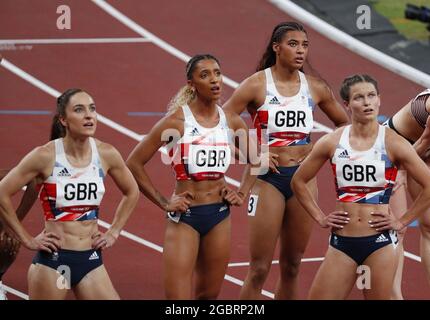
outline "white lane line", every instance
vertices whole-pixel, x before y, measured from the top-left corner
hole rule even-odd
[[[146,240],[129,232],[122,230],[119,235],[125,236],[124,237],[143,245],[155,250],[161,253],[163,252],[163,247]],[[100,219],[99,218],[98,223],[99,225],[107,229],[109,229],[111,225],[111,224]]]
[[[250,262],[238,262],[236,263],[230,263],[229,262],[228,267],[245,267],[250,265]],[[301,259],[301,262],[316,262],[323,261],[324,259],[324,257],[317,257],[313,258],[305,258]],[[275,264],[279,264],[279,260],[273,260],[271,265]]]
[[[65,39],[4,39],[0,40],[0,45],[12,45],[29,44],[33,45],[54,44],[95,44],[104,43],[102,44],[111,43],[138,43],[151,42],[151,40],[139,37],[135,38],[87,38]]]
[[[156,36],[141,26],[119,11],[111,5],[106,2],[102,0],[92,0],[93,3],[98,6],[110,15],[135,32],[145,38],[148,39],[157,46],[166,51],[172,55],[185,62],[187,62],[191,57],[174,47],[165,41]],[[235,89],[239,86],[239,83],[233,80],[225,75],[223,75],[223,82],[227,85]],[[314,122],[314,126],[317,130],[329,133],[333,131],[332,129],[315,121]]]
[[[6,291],[14,295],[26,300],[29,300],[29,296],[26,294],[22,292],[12,288],[3,284],[2,286],[4,289]]]
[[[425,87],[430,88],[430,75],[429,75],[385,54],[345,33],[336,28],[314,15],[305,10],[291,1],[287,0],[268,0],[287,14],[304,23],[314,29],[325,37],[330,39],[353,52],[360,55],[368,60],[377,64],[413,82]]]
[[[244,281],[238,279],[230,276],[226,274],[225,277],[225,279],[239,286],[243,286],[244,285]],[[274,293],[264,290],[263,291],[262,289],[261,294],[268,297],[272,299],[274,299],[275,296]]]
[[[3,58],[0,64],[5,68],[33,85],[48,94],[55,98],[60,97],[61,93],[31,75]],[[140,141],[141,135],[140,135],[125,127],[109,119],[98,113],[97,116],[99,121],[115,130],[120,132],[129,137],[138,141]]]
[[[404,256],[410,258],[412,260],[419,262],[421,262],[421,257],[406,251],[404,251]]]

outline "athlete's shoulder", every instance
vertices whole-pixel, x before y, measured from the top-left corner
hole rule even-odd
[[[100,140],[95,138],[93,138],[96,144],[97,149],[99,153],[103,153],[118,152],[116,148],[111,144]]]
[[[32,154],[37,157],[44,160],[48,160],[54,156],[55,154],[55,143],[54,141],[50,141],[46,143],[46,144],[38,146],[32,150],[33,151],[29,154]]]
[[[123,159],[121,154],[113,145],[94,138],[98,152],[103,163],[108,165],[108,168],[117,163],[122,163]]]
[[[178,107],[174,110],[167,113],[157,124],[157,126],[162,126],[160,127],[167,128],[178,129],[182,127],[184,122],[185,122],[185,117],[184,112],[182,106]]]
[[[344,126],[337,128],[332,132],[326,134],[320,138],[320,139],[316,142],[325,147],[336,147],[338,144],[342,134],[346,127],[347,126]]]
[[[410,144],[407,140],[392,129],[386,126],[384,126],[385,130],[385,136],[384,138],[386,147],[390,148],[390,150],[392,150],[396,149],[410,146]]]
[[[256,72],[243,80],[240,86],[243,87],[249,88],[251,90],[260,88],[260,87],[265,85],[266,79],[264,70],[262,70]]]
[[[31,170],[36,170],[40,172],[44,171],[47,167],[53,165],[55,158],[55,145],[53,141],[51,141],[43,145],[36,147],[32,150],[24,157],[19,164],[27,168],[31,168]]]
[[[306,80],[307,80],[310,87],[317,92],[319,92],[323,93],[329,90],[331,90],[327,82],[321,78],[319,77],[307,74],[305,74]]]
[[[247,129],[247,125],[246,124],[239,114],[237,114],[237,113],[227,109],[223,109],[226,119],[228,123],[229,128],[234,130],[244,128],[242,129]]]

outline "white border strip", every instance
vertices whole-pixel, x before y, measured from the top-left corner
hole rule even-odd
[[[112,6],[106,2],[102,0],[92,0],[92,2],[110,15],[129,28],[138,34],[147,39],[148,39],[157,46],[166,51],[172,55],[185,62],[187,62],[191,57],[187,55],[153,34],[129,18]],[[223,82],[234,89],[240,85],[237,82],[224,75],[223,76]],[[314,122],[314,126],[317,130],[322,131],[328,133],[332,132],[333,130],[315,121]]]
[[[66,39],[8,39],[0,40],[0,45],[11,45],[30,44],[34,45],[45,44],[70,44],[103,43],[135,43],[152,42],[148,39],[143,38],[137,37],[139,38],[88,38]]]
[[[430,88],[430,75],[429,75],[383,53],[332,26],[321,19],[305,10],[291,1],[287,0],[267,0],[289,15],[311,27],[316,31],[328,38],[357,54],[358,54],[370,61],[375,63],[420,85],[425,87]]]

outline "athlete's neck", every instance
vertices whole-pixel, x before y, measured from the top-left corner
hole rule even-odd
[[[271,67],[272,75],[275,81],[286,82],[296,82],[294,81],[300,82],[298,69],[292,69],[285,67],[284,67],[279,63],[278,63]]]
[[[218,114],[217,105],[215,100],[210,100],[196,99],[190,103],[189,106],[194,115],[208,119],[211,119],[218,116]]]
[[[353,121],[351,127],[351,134],[356,137],[362,139],[370,138],[373,137],[378,134],[379,126],[378,122],[376,121],[361,122]]]
[[[65,152],[67,156],[71,157],[77,160],[82,159],[82,160],[86,159],[91,152],[91,148],[89,138],[87,137],[83,138],[79,138],[71,137],[70,135],[66,135],[63,139],[63,143]]]

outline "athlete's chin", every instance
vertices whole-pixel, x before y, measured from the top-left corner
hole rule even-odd
[[[83,137],[94,137],[95,135],[95,130],[88,130],[86,131],[81,133],[80,135]]]

